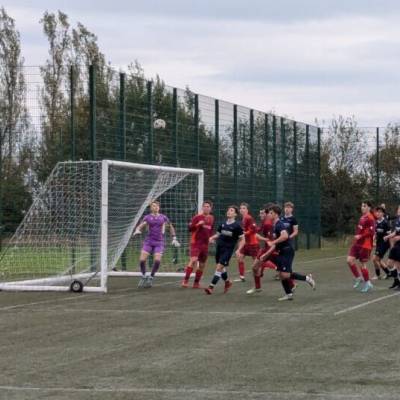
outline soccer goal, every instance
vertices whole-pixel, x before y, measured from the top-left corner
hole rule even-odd
[[[159,276],[182,276],[178,271],[188,254],[189,236],[187,227],[192,215],[200,209],[203,199],[204,174],[202,170],[156,166],[107,160],[99,161],[60,162],[55,167],[18,228],[0,256],[0,290],[79,291],[107,292],[107,280],[109,276],[127,276],[138,275],[138,264],[141,245],[145,234],[133,237],[132,233],[145,214],[151,201],[158,200],[161,204],[160,212],[166,215],[175,228],[177,237],[181,244],[179,248],[170,246],[171,239],[166,231],[166,245]]]

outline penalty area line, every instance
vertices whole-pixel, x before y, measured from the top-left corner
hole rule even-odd
[[[392,294],[377,298],[360,304],[350,307],[341,310],[334,313],[334,316],[336,316],[344,314],[367,306],[371,304],[379,302],[387,299],[393,297],[400,295],[400,291]]]

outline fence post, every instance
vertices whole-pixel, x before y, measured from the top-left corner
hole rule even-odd
[[[281,198],[279,199],[283,207],[283,202],[288,199],[285,199],[286,174],[286,137],[285,120],[282,116],[280,119],[280,132],[281,136],[280,141],[281,145],[280,158],[280,164],[281,172],[280,181],[281,181],[279,194]]]
[[[126,160],[126,113],[125,90],[125,74],[120,72],[120,82],[119,105],[119,146],[120,152],[119,156],[121,160]]]
[[[380,203],[379,199],[380,195],[380,131],[378,126],[376,129],[376,200],[375,198],[376,204]]]
[[[294,203],[296,208],[298,206],[297,201],[298,197],[297,196],[297,148],[297,125],[296,121],[293,121],[293,170],[294,190]],[[296,236],[295,239],[295,248],[297,251],[298,247],[298,236]]]
[[[219,160],[219,100],[216,99],[215,102],[215,164],[215,176],[216,198],[216,208],[218,211],[219,214],[220,212],[220,178],[219,173],[220,175]]]
[[[265,184],[267,189],[268,197],[269,198],[270,198],[270,194],[269,169],[269,127],[268,114],[264,114],[264,141],[265,161]]]
[[[96,134],[96,70],[94,65],[89,65],[89,86],[90,108],[90,159],[95,161],[97,157]]]
[[[147,153],[148,151],[147,158],[148,156],[147,162],[151,164],[153,163],[154,144],[153,119],[153,102],[152,85],[152,81],[147,81],[147,121],[148,128],[147,137],[147,142],[148,146]]]
[[[254,185],[254,154],[254,111],[252,108],[250,111],[250,164],[250,174],[251,194],[251,201],[253,204],[254,200]]]
[[[173,152],[173,157],[175,165],[177,166],[179,165],[178,156],[178,131],[177,133],[178,125],[178,103],[177,88],[173,88],[172,117],[172,130]]]
[[[239,202],[238,173],[238,121],[237,106],[236,103],[233,107],[233,173],[235,197],[235,203]]]
[[[276,117],[274,114],[272,124],[273,145],[272,153],[273,155],[273,197],[275,202],[277,202],[277,150],[277,144],[276,123]]]
[[[318,214],[318,224],[319,228],[318,233],[318,248],[321,248],[321,132],[322,132],[321,128],[318,128],[318,139],[317,146],[318,155],[317,153],[318,161],[318,208],[317,206]]]
[[[310,209],[311,211],[310,202],[310,164],[309,141],[309,126],[307,123],[306,128],[306,142],[305,146],[306,166],[306,172],[307,184],[305,189],[307,194],[306,195],[306,248],[310,250]]]
[[[200,167],[200,144],[199,117],[199,98],[198,94],[195,94],[194,105],[194,127],[195,133],[196,153],[195,151],[196,157],[197,167]]]
[[[75,73],[74,68],[71,64],[70,69],[70,129],[71,151],[71,160],[74,161],[76,160],[76,142],[75,119]]]

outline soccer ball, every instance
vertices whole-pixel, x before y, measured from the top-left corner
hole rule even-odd
[[[166,124],[165,120],[161,119],[156,119],[153,124],[154,129],[164,129],[166,128]]]

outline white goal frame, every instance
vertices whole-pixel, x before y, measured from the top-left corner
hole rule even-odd
[[[153,165],[110,160],[101,160],[101,179],[100,242],[100,273],[99,271],[100,282],[100,286],[83,286],[82,292],[96,292],[107,293],[107,284],[109,276],[141,276],[141,272],[119,271],[109,271],[108,266],[108,203],[109,198],[108,187],[109,182],[108,178],[109,174],[109,168],[113,166],[126,168],[148,170],[164,172],[180,172],[197,175],[197,200],[198,210],[200,213],[204,199],[204,171],[200,169],[184,168]],[[66,285],[55,285],[62,279],[59,277],[54,277],[8,282],[0,282],[0,291],[67,291],[71,290],[70,283],[73,280],[78,280],[90,277],[92,273],[81,273],[64,278],[69,283]],[[157,276],[181,277],[184,273],[172,272],[159,272]]]

